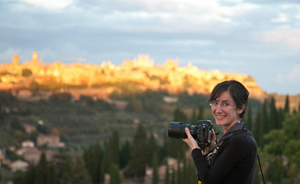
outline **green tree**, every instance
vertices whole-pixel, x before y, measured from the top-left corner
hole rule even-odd
[[[195,125],[196,125],[197,119],[196,114],[196,110],[194,109],[193,108],[191,120],[190,124]]]
[[[110,176],[110,180],[109,184],[121,184],[122,180],[120,175],[119,173],[119,169],[118,165],[114,164],[111,164],[110,167],[109,172]]]
[[[148,160],[149,166],[152,162],[153,164],[153,158],[156,153],[157,158],[159,158],[160,157],[159,152],[159,147],[156,141],[152,131],[151,131],[148,143],[149,147],[149,162]]]
[[[199,105],[198,110],[197,120],[203,120],[204,118],[204,110],[203,105]]]
[[[186,149],[187,148],[185,143],[181,140],[176,139],[172,138],[168,138],[168,154],[170,157],[177,158],[178,156],[182,158]],[[187,117],[183,111],[181,109],[177,108],[176,108],[174,112],[174,116],[173,119],[176,123],[177,122],[187,123]]]
[[[12,102],[14,99],[13,95],[9,92],[7,91],[0,91],[0,106],[2,107],[7,106],[12,103]]]
[[[291,113],[290,112],[290,106],[289,99],[289,95],[286,95],[285,103],[284,112],[287,114]]]
[[[167,162],[166,167],[165,176],[164,180],[164,184],[170,184],[170,177],[169,166]]]
[[[45,184],[55,184],[57,183],[56,179],[57,175],[56,174],[56,170],[53,164],[51,163],[48,164],[47,173],[47,183]]]
[[[24,68],[26,69],[22,69],[22,76],[27,77],[31,75],[32,75],[32,71],[30,69]]]
[[[111,137],[110,138],[108,145],[106,149],[106,153],[108,153],[105,155],[109,163],[106,165],[113,164],[119,165],[119,134],[118,130],[114,130]],[[109,168],[109,166],[106,167]],[[105,158],[104,160],[106,160]]]
[[[24,133],[25,131],[24,127],[22,125],[19,121],[18,119],[13,119],[10,126],[12,127],[10,128],[13,128],[15,130],[19,130]]]
[[[121,146],[120,151],[119,157],[120,159],[120,168],[122,169],[127,165],[131,158],[131,151],[132,147],[127,139]]]
[[[177,164],[177,173],[176,171],[177,179],[176,181],[178,181],[175,183],[179,184],[184,183],[183,180],[182,173],[181,162],[181,158],[183,157],[178,157],[177,160],[178,161]]]
[[[47,170],[48,168],[48,164],[47,162],[45,153],[43,152],[40,157],[40,160],[37,166],[36,167],[36,173],[35,182],[33,183],[38,184],[47,184],[47,180],[50,179],[46,176],[48,176]]]
[[[36,174],[36,168],[31,164],[30,164],[27,169],[27,170],[24,174],[24,178],[23,183],[26,184],[33,184],[35,180]]]
[[[141,178],[145,176],[146,164],[147,166],[148,160],[148,155],[149,151],[148,146],[147,135],[145,130],[142,124],[139,124],[136,132],[133,139],[132,158],[124,172],[125,175],[130,177],[134,177]]]
[[[278,113],[275,105],[276,101],[275,103],[275,98],[273,97],[271,98],[270,107],[270,114],[269,118],[270,116],[269,122],[270,120],[269,124],[271,125],[271,129],[277,129],[281,128],[279,124]]]
[[[247,119],[246,125],[248,130],[253,131],[254,131],[253,121],[252,116],[253,116],[252,113],[252,106],[250,102],[248,105],[247,112],[246,110],[247,116],[246,115]]]
[[[104,175],[105,173],[109,173],[109,169],[111,164],[115,164],[119,166],[119,132],[116,130],[114,130],[112,134],[106,147],[105,148],[102,165],[100,176],[100,181],[103,182],[104,180]]]
[[[72,159],[69,157],[68,156],[65,160],[64,167],[63,165],[62,175],[60,180],[60,184],[72,184],[72,176],[73,172],[72,174],[73,163]]]
[[[158,165],[159,167],[158,160],[157,152],[155,152],[153,156],[152,163],[153,174],[152,175],[152,184],[157,184],[159,180]]]
[[[85,165],[84,161],[81,156],[76,156],[75,161],[74,159],[74,164],[72,168],[72,179],[71,177],[72,183],[81,184],[92,184],[90,175],[89,175]]]
[[[266,179],[274,183],[278,183],[286,181],[291,181],[288,183],[297,183],[299,180],[298,172],[300,169],[300,134],[299,135],[300,127],[300,114],[293,114],[286,116],[285,122],[284,120],[282,129],[278,129],[270,131],[269,133],[264,136],[265,142],[265,146],[263,150],[263,158],[264,162],[267,167],[266,173]]]
[[[268,133],[270,131],[269,118],[268,107],[268,103],[266,99],[263,104],[261,116],[263,125],[263,134]]]
[[[264,133],[263,129],[264,127],[262,123],[261,115],[261,111],[259,108],[256,113],[256,116],[254,126],[254,130],[253,135],[256,140],[259,147],[263,147],[263,131]]]
[[[174,168],[172,168],[172,175],[171,180],[171,184],[175,184],[176,182],[176,173]]]
[[[99,183],[100,181],[100,179],[99,174],[103,172],[101,170],[103,158],[103,151],[100,146],[99,143],[97,143],[93,146],[88,147],[90,148],[84,150],[83,157],[85,163],[89,174],[90,174],[93,183]]]

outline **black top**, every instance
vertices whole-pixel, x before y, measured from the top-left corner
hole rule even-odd
[[[257,153],[257,145],[250,131],[246,130],[244,122],[237,123],[226,132],[215,146],[209,158],[207,156],[203,156],[200,149],[194,149],[192,152],[192,156],[196,166],[200,180],[205,184],[251,184],[253,175],[255,169]]]

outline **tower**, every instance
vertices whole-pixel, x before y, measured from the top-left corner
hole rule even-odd
[[[38,54],[35,50],[32,55],[32,63],[37,64],[38,58]]]
[[[18,54],[14,54],[13,57],[13,64],[15,65],[19,65],[19,55]]]

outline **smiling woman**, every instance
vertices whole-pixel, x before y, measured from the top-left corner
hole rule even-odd
[[[246,184],[251,184],[253,175],[255,169],[257,152],[257,145],[250,131],[245,128],[245,124],[242,120],[246,110],[249,93],[247,89],[239,82],[233,80],[222,82],[216,85],[212,92],[209,100],[211,107],[211,111],[214,117],[216,124],[223,127],[224,134],[217,143],[216,141],[214,131],[213,132],[212,140],[210,146],[205,148],[202,150],[192,136],[188,128],[185,129],[188,138],[184,140],[192,150],[192,154],[198,173],[198,179],[205,184],[229,184],[233,183]]]

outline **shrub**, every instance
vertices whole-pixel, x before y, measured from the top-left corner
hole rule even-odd
[[[22,76],[27,77],[31,75],[32,75],[32,71],[29,69],[23,69],[22,72]]]

